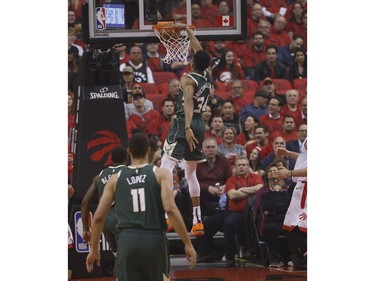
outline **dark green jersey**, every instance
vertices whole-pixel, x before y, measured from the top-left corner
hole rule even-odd
[[[97,183],[97,187],[98,197],[100,199],[103,193],[105,184],[106,184],[111,176],[116,173],[123,167],[126,165],[119,165],[117,166],[110,166],[104,169],[99,173],[99,177],[96,183]]]
[[[193,79],[196,84],[196,90],[193,97],[194,107],[194,116],[200,116],[201,112],[205,110],[210,92],[211,84],[211,78],[209,72],[205,69],[203,76],[197,73],[193,72],[186,75]],[[180,88],[177,100],[176,109],[176,114],[184,117],[184,99],[183,90]]]
[[[116,187],[115,197],[116,203],[116,212],[119,223],[118,224],[118,228],[132,228],[165,231],[166,229],[165,214],[161,197],[161,187],[157,180],[154,172],[156,167],[148,164],[140,168],[123,167],[120,172]]]

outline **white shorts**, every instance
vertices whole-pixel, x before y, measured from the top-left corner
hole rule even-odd
[[[303,182],[299,181],[296,185],[293,192],[291,201],[283,223],[283,229],[290,231],[292,231],[297,225],[302,232],[307,232],[307,182]]]

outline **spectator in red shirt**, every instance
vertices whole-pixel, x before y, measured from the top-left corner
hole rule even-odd
[[[211,21],[205,16],[204,15],[203,8],[199,2],[192,2],[191,7],[192,25],[199,28],[212,28],[213,26],[213,21]],[[182,21],[182,22],[186,23],[186,20]]]
[[[232,176],[226,181],[225,190],[227,193],[228,203],[227,201],[228,210],[208,217],[204,220],[205,230],[205,234],[199,240],[199,248],[200,258],[196,261],[201,262],[207,262],[214,261],[221,258],[222,255],[215,255],[209,250],[212,250],[213,238],[212,238],[218,230],[224,231],[225,256],[227,260],[225,267],[231,267],[235,266],[234,257],[237,250],[236,236],[240,237],[243,236],[242,227],[245,221],[245,212],[247,207],[248,197],[256,193],[263,185],[263,179],[258,175],[250,173],[249,162],[246,157],[239,157],[236,161],[236,175]],[[242,247],[245,243],[238,240],[239,243]],[[206,255],[210,253],[212,255]]]
[[[302,34],[298,34],[302,36],[303,36],[304,40],[304,42],[303,46],[302,46],[304,50],[307,50],[307,22],[308,24],[307,16],[307,12],[305,12],[307,11],[303,12],[302,16],[303,24],[303,28],[301,28],[299,32]]]
[[[264,43],[266,46],[271,45],[270,39],[271,25],[269,21],[265,20],[260,20],[258,26],[258,31],[262,32],[264,36]]]
[[[242,68],[240,64],[236,62],[235,57],[233,51],[229,50],[226,50],[222,55],[218,64],[212,67],[212,78],[217,81],[224,83],[230,82],[236,79],[244,79],[245,77]]]
[[[241,81],[239,80],[234,80],[231,85],[231,100],[233,101],[235,112],[240,112],[245,105],[253,103],[253,98],[243,90],[243,85]]]
[[[297,127],[301,124],[307,124],[307,96],[302,99],[300,105],[301,103],[301,110],[296,119]]]
[[[287,5],[286,0],[260,0],[259,2],[262,7],[263,12],[266,18],[272,22],[278,15],[282,15],[283,16],[286,14],[287,10]]]
[[[250,174],[249,161],[246,157],[237,157],[235,164],[235,175],[228,179],[225,190],[228,198],[228,212],[224,224],[224,238],[226,263],[225,267],[231,267],[235,266],[234,256],[237,250],[237,246],[243,246],[244,244],[241,245],[241,231],[245,218],[245,213],[248,202],[248,197],[254,194],[263,187],[264,183],[261,176],[251,173]],[[236,234],[238,239],[237,241],[239,245],[236,244]]]
[[[211,130],[205,133],[205,137],[214,137],[216,140],[217,144],[219,144],[223,143],[223,138],[222,140],[224,124],[223,121],[223,117],[219,114],[214,114],[211,116],[210,127],[211,125]]]
[[[217,23],[217,19],[219,15],[220,17],[220,13],[218,9],[217,5],[213,4],[212,1],[213,0],[202,0],[200,1],[201,3],[202,17],[206,20],[212,23]]]
[[[269,142],[268,138],[269,134],[268,129],[265,125],[260,125],[255,128],[255,138],[256,142],[246,145],[245,150],[246,148],[247,155],[250,155],[251,151],[256,147],[259,151],[260,158],[262,159],[266,156],[273,152],[273,148],[271,142]]]
[[[268,114],[261,116],[259,121],[261,125],[264,125],[268,127],[268,130],[270,135],[277,131],[281,131],[282,129],[282,124],[283,116],[281,116],[280,112],[281,106],[281,102],[279,98],[277,97],[273,97],[269,99],[268,108]]]
[[[290,44],[291,40],[290,36],[288,34],[285,30],[286,26],[286,21],[285,17],[278,15],[274,20],[273,25],[271,29],[269,41],[272,44],[278,46],[276,47],[281,47]]]
[[[264,15],[263,14],[261,5],[258,3],[254,3],[252,6],[250,15],[248,15],[247,26],[248,30],[247,31],[248,38],[252,36],[254,32],[258,31],[258,27],[260,20],[264,19]]]
[[[228,1],[225,0],[221,0],[218,5],[218,10],[221,16],[232,15],[233,15],[232,10],[231,12],[231,7],[229,6]]]
[[[264,43],[264,35],[263,33],[259,31],[255,31],[252,36],[252,38],[253,38],[251,47],[246,50],[243,55],[243,59],[242,66],[244,71],[245,79],[252,80],[254,80],[255,73],[255,69],[256,65],[257,65],[266,59],[266,47]]]
[[[146,61],[152,72],[169,71],[171,71],[170,65],[166,63],[162,60],[164,58],[162,54],[159,51],[160,43],[147,43],[146,47],[147,51],[146,56]]]
[[[296,121],[299,118],[301,110],[301,106],[299,103],[299,93],[297,90],[291,89],[286,92],[285,95],[286,100],[286,104],[282,106],[280,110],[280,114],[284,116],[288,115],[293,116]]]
[[[133,102],[135,109],[132,113],[129,118],[132,121],[136,124],[137,128],[141,130],[145,135],[149,135],[150,124],[153,120],[158,119],[159,119],[160,115],[160,113],[156,110],[145,106],[145,98],[143,93],[138,93],[133,95]]]
[[[293,141],[298,139],[298,135],[296,129],[296,125],[294,117],[289,115],[287,115],[283,117],[282,129],[281,131],[277,131],[270,135],[269,139],[272,141],[276,138],[278,137],[282,137],[285,141]]]
[[[289,33],[290,38],[297,34],[301,34],[303,30],[303,24],[302,15],[304,11],[302,6],[301,3],[295,2],[291,7],[291,13],[290,18],[286,17],[288,21],[288,23],[285,30]]]
[[[175,104],[173,100],[169,99],[165,99],[162,103],[162,114],[158,117],[160,118],[152,120],[149,126],[149,132],[150,136],[155,135],[157,135],[160,139],[163,144],[167,136],[172,118],[175,113]]]

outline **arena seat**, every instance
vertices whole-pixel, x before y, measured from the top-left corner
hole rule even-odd
[[[160,112],[161,112],[162,104],[163,100],[167,98],[167,94],[155,94],[151,95],[145,97],[150,100],[151,100],[154,106],[154,109]]]
[[[293,88],[299,90],[304,90],[305,92],[307,85],[307,78],[296,78],[298,79],[294,79],[292,83],[293,84]]]
[[[157,86],[157,85],[149,83],[138,83],[141,85],[142,89],[144,92],[147,98],[152,95],[159,94],[159,90]]]
[[[173,72],[164,71],[161,71],[157,72],[153,72],[153,75],[155,83],[158,84],[166,82],[168,82],[173,78],[177,78],[177,75]]]
[[[169,86],[168,84],[170,83],[166,82],[162,82],[164,83],[161,83],[157,86],[159,86],[159,93],[162,94],[169,94]]]

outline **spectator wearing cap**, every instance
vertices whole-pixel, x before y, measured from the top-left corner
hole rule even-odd
[[[142,131],[145,135],[149,136],[149,130],[151,122],[156,119],[160,119],[160,113],[156,110],[145,105],[145,97],[143,91],[136,91],[142,88],[139,84],[135,83],[133,86],[134,91],[133,92],[132,104],[134,105],[134,109],[129,117],[129,120],[133,121],[137,128]]]
[[[134,83],[132,84],[131,93],[131,98],[130,103],[124,103],[125,107],[125,115],[127,120],[136,110],[133,101],[135,95],[140,94],[144,97],[144,106],[145,106],[147,110],[152,109],[154,109],[153,102],[145,98],[145,95],[143,90],[140,84],[138,83]]]
[[[142,49],[138,46],[133,46],[130,50],[130,60],[126,62],[126,66],[131,66],[134,70],[134,76],[135,76],[134,80],[139,83],[154,83],[154,80],[152,71],[149,66],[146,65],[143,60]]]
[[[247,116],[251,115],[252,116],[258,120],[262,116],[268,113],[267,104],[269,95],[265,89],[257,89],[256,94],[255,92],[254,100],[252,104],[249,104],[242,108],[243,109],[240,111],[240,115],[241,123],[242,121],[243,123]]]
[[[122,85],[123,95],[124,102],[129,103],[133,102],[132,101],[132,95],[131,97],[132,91],[132,85],[134,82],[134,71],[132,67],[131,66],[127,66],[123,69],[122,73],[122,77],[121,81]]]
[[[277,96],[281,101],[281,106],[285,105],[286,104],[286,100],[285,95],[279,94],[276,91],[275,84],[273,80],[269,77],[266,77],[263,81],[263,87],[267,92],[269,96],[269,98]]]
[[[255,75],[254,79],[258,82],[265,79],[266,77],[270,77],[276,79],[287,79],[287,70],[285,66],[277,61],[277,46],[273,45],[269,45],[266,49],[266,60],[263,61],[256,66],[255,71]]]

